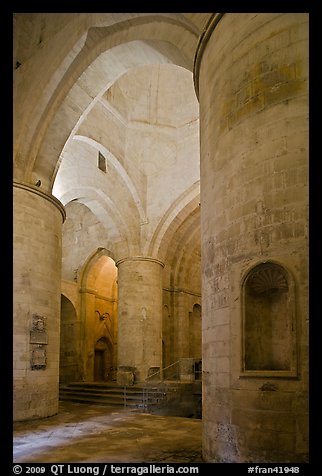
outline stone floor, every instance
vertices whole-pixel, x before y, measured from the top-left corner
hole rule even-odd
[[[118,408],[94,405],[89,405],[67,402],[61,402],[58,414],[52,417],[40,420],[13,423],[13,463],[126,463],[130,462],[143,463],[188,463],[195,462],[202,463],[201,444],[201,436],[202,420],[171,416],[162,416],[136,412]]]

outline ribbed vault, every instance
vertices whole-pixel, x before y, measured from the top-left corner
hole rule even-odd
[[[98,219],[114,244],[112,248],[118,260],[132,254],[164,258],[169,237],[176,230],[177,224],[172,223],[189,202],[199,203],[199,171],[198,108],[193,89],[191,73],[179,66],[160,64],[135,67],[120,78],[90,110],[75,132],[72,140],[68,140],[61,155],[60,165],[52,192],[65,205],[72,201],[84,204]],[[98,166],[99,155],[105,162],[104,172]],[[175,88],[176,83],[181,85],[179,94]]]
[[[165,258],[166,268],[170,275],[166,277],[171,287],[201,293],[200,258],[200,209],[199,204],[193,208],[196,204],[190,202],[179,214],[171,225],[166,235]]]
[[[165,289],[181,290],[200,295],[200,273],[199,106],[195,93],[192,72],[196,47],[210,14],[158,14],[76,14],[66,18],[60,14],[47,18],[41,14],[37,23],[31,14],[24,33],[34,31],[30,44],[24,43],[22,34],[16,49],[17,59],[24,64],[16,69],[15,109],[17,118],[15,125],[15,179],[28,183],[39,184],[42,191],[51,193],[64,204],[67,216],[63,228],[62,279],[82,286],[94,284],[106,275],[107,255],[117,261],[135,256],[152,258],[164,262],[163,281]],[[41,36],[42,49],[36,46]],[[38,61],[28,62],[34,54]],[[29,62],[33,69],[28,70]]]
[[[140,64],[158,63],[163,60],[177,64],[191,70],[193,66],[193,57],[198,36],[198,32],[194,25],[188,26],[186,20],[179,22],[176,15],[169,18],[160,14],[154,15],[150,14],[131,19],[124,22],[120,21],[110,26],[89,28],[85,42],[80,50],[79,44],[76,49],[78,51],[72,62],[65,66],[65,73],[59,66],[61,80],[56,86],[49,99],[47,90],[47,103],[41,114],[37,125],[30,124],[24,138],[25,145],[30,147],[28,151],[19,151],[19,160],[28,160],[25,169],[24,181],[41,179],[44,189],[50,189],[52,182],[57,161],[63,148],[75,125],[94,99],[101,94],[124,72],[135,65]],[[154,42],[148,44],[146,49],[141,41]],[[160,46],[161,54],[155,47]],[[113,52],[114,46],[119,48]],[[68,56],[67,52],[62,61]]]

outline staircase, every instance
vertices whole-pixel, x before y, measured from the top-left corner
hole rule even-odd
[[[60,385],[59,392],[59,399],[63,401],[68,401],[80,403],[93,404],[120,407],[136,410],[147,411],[151,411],[161,405],[166,395],[162,390],[151,384],[142,386],[138,385],[128,386],[120,386],[111,382],[72,382],[68,384]]]
[[[60,384],[59,391],[59,400],[88,404],[106,405],[110,407],[125,408],[135,411],[165,415],[181,416],[201,418],[202,394],[202,378],[201,359],[183,358],[148,376],[145,383],[124,386],[118,385],[115,381],[105,382],[71,382],[67,384]]]

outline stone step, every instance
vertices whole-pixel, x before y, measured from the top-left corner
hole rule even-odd
[[[160,389],[156,387],[146,386],[147,387],[139,386],[129,386],[127,387],[112,385],[96,383],[90,384],[92,383],[71,383],[67,385],[60,385],[60,389],[70,389],[77,390],[79,389],[91,391],[93,390],[96,391],[114,393],[124,393],[124,389],[126,388],[126,393],[137,394],[142,394],[143,392],[151,394],[156,393],[160,393]]]
[[[84,396],[80,395],[73,393],[75,394],[61,395],[59,397],[61,401],[68,401],[80,403],[93,404],[101,405],[106,406],[111,406],[120,408],[122,407],[139,408],[143,408],[147,406],[141,401],[130,401],[127,399],[125,403],[124,400],[108,398],[104,397],[105,398],[94,396],[96,397],[90,396]],[[149,407],[156,405],[153,403],[149,403]]]
[[[124,407],[124,401],[109,399],[111,398],[99,398],[91,396],[92,397],[86,396],[82,396],[74,393],[72,394],[60,394],[60,397],[59,397],[61,401],[68,401],[81,403],[94,404],[102,405],[107,406]],[[134,404],[127,401],[126,404],[127,407],[136,407],[139,405],[136,403]]]
[[[166,394],[154,387],[133,386],[124,388],[123,386],[111,385],[104,383],[93,383],[73,382],[69,384],[60,386],[59,395],[60,400],[67,400],[82,403],[91,403],[95,404],[117,406],[122,407],[126,406],[128,407],[145,408],[158,405],[161,403]]]
[[[79,390],[75,391],[74,389],[60,389],[60,398],[65,397],[75,396],[75,395],[89,399],[91,398],[100,399],[105,399],[114,400],[115,402],[119,402],[124,403],[124,393],[115,394],[107,392],[100,393],[93,391],[83,391]],[[158,402],[162,400],[163,395],[159,394],[152,395],[142,394],[130,395],[132,394],[125,394],[127,401],[132,402],[140,402],[144,401],[145,402],[154,403]]]

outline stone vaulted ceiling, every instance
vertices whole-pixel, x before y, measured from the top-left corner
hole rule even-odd
[[[76,236],[77,223],[90,223],[89,230],[97,241],[96,245],[110,249],[115,259],[131,255],[156,256],[173,266],[174,258],[185,261],[187,269],[200,260],[199,163],[199,108],[194,89],[192,71],[193,60],[192,52],[210,14],[107,14],[99,20],[97,14],[76,14],[85,34],[68,54],[75,59],[64,59],[70,64],[62,78],[52,77],[47,87],[51,96],[44,119],[37,130],[44,128],[41,140],[33,142],[29,153],[30,164],[24,169],[35,180],[41,179],[44,187],[52,187],[52,192],[65,206],[68,213],[65,227]],[[77,21],[71,17],[69,23],[65,17],[50,17],[41,14],[42,27],[38,25],[39,33],[48,34],[48,51],[54,54],[55,50],[49,41],[54,37],[62,47],[65,30]],[[75,255],[75,261],[84,262],[92,245],[83,235],[83,247]],[[20,58],[33,54],[25,45]],[[52,163],[58,153],[59,159],[53,170]],[[145,23],[145,15],[154,15]],[[35,20],[30,13],[30,27]],[[70,246],[74,240],[66,239]],[[124,18],[129,24],[123,25]]]

